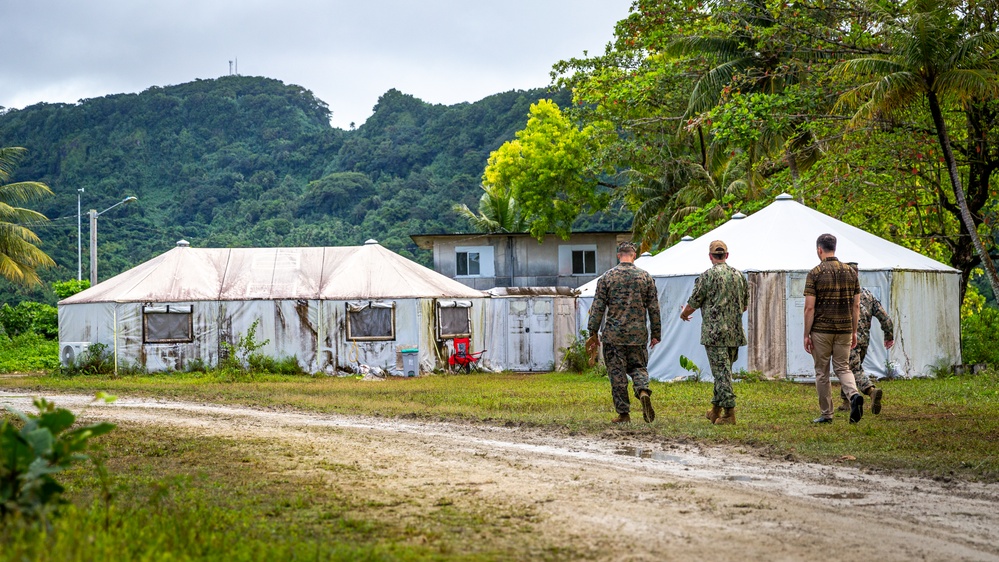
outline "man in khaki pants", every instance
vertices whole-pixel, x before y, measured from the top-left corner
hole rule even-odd
[[[835,256],[836,238],[830,234],[821,234],[817,240],[817,255],[822,262],[807,274],[804,292],[805,299],[804,322],[804,349],[813,356],[816,375],[816,386],[821,414],[812,423],[831,423],[833,418],[833,403],[830,378],[830,359],[843,391],[850,402],[850,423],[859,422],[863,414],[864,397],[857,391],[855,379],[849,365],[850,350],[857,345],[857,333],[859,313],[860,288],[857,272],[848,265],[839,261]]]

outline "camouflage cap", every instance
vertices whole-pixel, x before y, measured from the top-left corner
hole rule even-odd
[[[728,253],[727,245],[723,241],[719,240],[715,240],[710,243],[709,248],[709,253],[717,255],[723,255]]]
[[[617,253],[637,253],[637,245],[630,241],[620,242],[617,248]]]
[[[855,271],[859,269],[859,265],[858,262],[853,261],[851,262],[847,262],[847,266],[848,265],[855,270]]]

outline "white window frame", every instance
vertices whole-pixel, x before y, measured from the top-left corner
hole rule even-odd
[[[494,250],[492,246],[456,246],[454,254],[455,264],[455,278],[495,277],[494,254]],[[458,274],[458,257],[460,253],[471,254],[478,254],[479,258],[479,274]]]
[[[558,247],[559,267],[559,274],[563,276],[596,276],[599,271],[597,244],[576,244],[574,245],[561,245]],[[594,260],[594,272],[575,273],[573,269],[573,252],[593,252]],[[584,257],[584,268],[585,266],[585,255]]]

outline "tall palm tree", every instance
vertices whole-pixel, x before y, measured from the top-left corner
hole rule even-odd
[[[37,247],[41,239],[28,227],[48,221],[46,217],[40,213],[20,206],[52,195],[51,189],[39,182],[23,182],[7,183],[17,165],[27,150],[19,147],[0,147],[0,276],[14,283],[25,285],[33,285],[41,283],[37,273],[38,268],[55,265],[53,260]]]
[[[480,199],[477,214],[464,204],[454,204],[451,209],[467,220],[473,229],[479,232],[494,233],[503,233],[524,232],[526,225],[518,204],[509,191],[501,188],[482,186],[483,194]]]
[[[633,225],[635,239],[640,242],[643,250],[669,246],[676,242],[679,235],[671,232],[669,227],[710,204],[715,204],[708,212],[707,219],[712,222],[721,221],[727,213],[722,203],[727,195],[739,197],[745,195],[749,187],[747,180],[748,174],[744,171],[745,160],[734,151],[721,145],[712,145],[704,157],[705,162],[678,159],[658,178],[640,178],[632,184],[630,196],[641,203],[636,210]]]
[[[985,269],[994,293],[999,295],[999,275],[978,234],[975,218],[971,213],[957,165],[942,108],[943,103],[954,101],[965,104],[974,99],[993,99],[999,95],[999,61],[995,56],[999,35],[993,31],[979,32],[958,16],[959,0],[908,0],[897,15],[883,12],[884,30],[889,50],[888,54],[847,60],[835,66],[830,72],[835,76],[867,80],[839,97],[836,107],[856,108],[851,122],[854,126],[880,118],[898,115],[924,100],[929,109],[948,172],[961,220]]]

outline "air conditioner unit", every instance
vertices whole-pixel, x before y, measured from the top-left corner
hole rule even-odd
[[[70,366],[76,363],[82,354],[84,354],[91,344],[90,342],[60,342],[60,359],[62,366]]]

